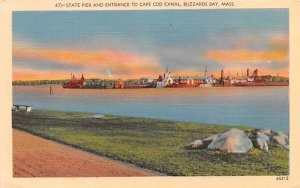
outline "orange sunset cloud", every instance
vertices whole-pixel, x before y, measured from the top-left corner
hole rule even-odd
[[[19,67],[15,67],[13,70],[13,81],[22,80],[29,80],[27,81],[34,80],[59,80],[70,79],[71,75],[71,73],[68,73],[64,71],[37,70],[28,68]],[[73,70],[72,74],[77,78],[80,78],[81,74],[84,74],[84,77],[88,79],[91,78],[96,78],[105,79],[110,78],[112,77],[103,76],[101,77],[100,73],[88,71],[88,73],[82,72],[74,72]],[[121,78],[121,76],[119,75],[115,75],[114,78]],[[128,76],[129,79],[130,77],[130,75],[126,75]]]
[[[62,71],[37,71],[33,69],[16,67],[18,68],[16,68],[13,69],[13,81],[20,80],[53,80],[66,79],[66,73]]]
[[[13,50],[13,57],[17,59],[30,60],[34,60],[47,61],[59,64],[72,65],[78,65],[83,67],[81,68],[98,68],[102,70],[110,70],[114,75],[123,74],[128,76],[138,74],[152,74],[160,69],[159,62],[154,57],[148,56],[143,56],[135,54],[130,52],[111,50],[87,51],[82,50],[70,49],[51,49],[39,48],[25,47],[18,45],[14,45]]]
[[[203,71],[199,70],[191,69],[183,69],[181,70],[177,70],[171,71],[171,74],[174,76],[203,76],[204,74],[204,69]]]
[[[70,79],[71,73],[64,71],[48,71],[42,70],[44,71],[38,70],[19,67],[13,69],[13,81],[22,80],[29,80],[27,81],[34,80],[59,80]],[[81,74],[84,74],[84,77],[88,79],[126,79],[135,78],[133,79],[140,78],[145,76],[149,76],[156,79],[158,72],[152,71],[154,72],[149,72],[142,71],[135,74],[134,75],[130,74],[122,75],[118,74],[110,75],[100,75],[100,73],[93,71],[88,71],[74,72],[73,70],[72,74],[76,76],[78,78],[80,78]]]
[[[208,50],[204,55],[206,58],[217,62],[223,64],[247,63],[253,63],[276,62],[288,62],[288,35],[276,35],[272,37],[267,41],[268,49],[264,50],[259,50],[247,49],[243,47],[234,49],[232,50]]]
[[[272,37],[271,37],[269,41],[268,42],[269,47],[272,49],[277,50],[281,50],[286,51],[289,47],[289,39],[288,35],[276,35]]]
[[[288,61],[288,53],[286,50],[266,51],[256,51],[244,49],[238,49],[234,50],[214,50],[208,51],[205,55],[207,58],[216,61],[220,63],[232,63],[251,62],[264,62],[269,61],[284,62]]]

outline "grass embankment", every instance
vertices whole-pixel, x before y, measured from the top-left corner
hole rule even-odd
[[[201,139],[214,134],[227,131],[231,127],[202,124],[177,122],[142,118],[136,118],[106,115],[103,119],[92,118],[92,114],[41,110],[35,110],[28,114],[20,112],[13,112],[13,127],[20,129],[45,138],[53,140],[87,151],[104,156],[134,164],[141,167],[161,172],[167,175],[198,175],[202,176],[207,175],[213,176],[226,175],[288,175],[288,151],[280,147],[271,146],[269,153],[265,153],[255,148],[251,149],[247,154],[224,154],[217,151],[211,151],[206,149],[198,150],[191,150],[185,149],[185,145],[196,139]],[[253,128],[242,127],[238,127],[246,131]]]

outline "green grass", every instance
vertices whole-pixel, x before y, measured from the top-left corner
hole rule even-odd
[[[245,154],[226,154],[205,149],[199,150],[191,150],[185,149],[185,146],[196,139],[201,139],[214,134],[226,131],[232,127],[217,125],[212,125],[196,123],[189,123],[159,120],[155,119],[137,118],[107,115],[101,119],[94,119],[92,114],[84,113],[43,110],[35,110],[28,114],[20,112],[13,112],[13,127],[48,139],[57,141],[80,149],[111,158],[134,164],[140,167],[160,172],[167,175],[184,176],[221,176],[232,175],[236,176],[245,175],[288,175],[288,151],[280,147],[270,145],[270,152],[266,153],[254,148]],[[245,127],[238,127],[246,131],[251,131],[253,128]]]

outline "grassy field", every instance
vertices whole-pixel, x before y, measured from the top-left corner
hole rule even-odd
[[[225,126],[177,122],[152,119],[127,117],[106,115],[101,119],[92,118],[92,114],[84,113],[41,110],[35,110],[28,114],[21,112],[13,112],[13,127],[48,139],[57,141],[90,152],[115,159],[134,164],[140,167],[157,171],[167,175],[184,176],[227,176],[231,175],[235,176],[240,175],[288,175],[288,151],[280,147],[270,145],[270,153],[265,153],[255,148],[251,149],[247,154],[224,154],[217,151],[211,151],[206,149],[200,150],[191,150],[185,149],[185,145],[196,139],[201,139],[214,134],[226,131],[232,127]],[[250,131],[253,128],[243,127],[238,127],[246,131]]]

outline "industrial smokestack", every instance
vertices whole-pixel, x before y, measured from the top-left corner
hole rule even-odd
[[[247,77],[249,77],[249,69],[247,69]]]
[[[222,68],[221,70],[221,82],[223,82],[224,74],[224,72]]]

